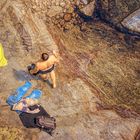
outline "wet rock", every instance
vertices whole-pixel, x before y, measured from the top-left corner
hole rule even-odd
[[[71,30],[73,28],[73,24],[70,22],[67,23],[63,26],[65,30]]]

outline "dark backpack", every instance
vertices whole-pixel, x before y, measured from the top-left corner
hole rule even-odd
[[[51,117],[41,116],[37,117],[36,116],[36,121],[35,122],[37,126],[38,127],[44,131],[45,131],[51,135],[52,135],[53,130],[55,130],[56,126],[56,122],[55,118]]]

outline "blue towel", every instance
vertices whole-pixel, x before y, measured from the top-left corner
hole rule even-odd
[[[19,102],[31,87],[32,85],[28,80],[24,85],[17,88],[14,95],[10,95],[7,99],[6,101],[10,106],[14,105],[14,104]]]
[[[38,99],[41,97],[42,93],[42,91],[37,89],[36,89],[32,91],[30,95],[25,97],[25,98],[29,98]]]

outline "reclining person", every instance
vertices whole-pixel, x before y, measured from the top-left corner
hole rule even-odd
[[[48,114],[42,106],[37,103],[39,103],[37,99],[25,98],[27,99],[23,99],[18,103],[14,104],[12,108],[13,111],[21,111],[21,113],[19,115],[21,121],[23,125],[27,128],[39,128],[51,135],[52,135],[53,130],[57,127],[56,126],[55,119]],[[43,116],[42,123],[42,125],[39,121]],[[45,119],[48,118],[49,122],[48,124],[47,120],[45,123]]]
[[[40,111],[38,109],[32,110],[29,109],[29,106],[33,106],[39,103],[38,99],[26,98],[21,99],[18,103],[16,103],[12,106],[12,110],[14,111],[18,111],[23,112],[34,114],[34,113],[38,113]]]
[[[49,73],[52,80],[53,86],[54,89],[56,86],[56,78],[54,69],[56,64],[59,62],[58,58],[58,54],[54,51],[53,50],[53,54],[49,56],[47,53],[42,53],[41,57],[41,61],[40,61],[35,64],[30,65],[32,66],[28,66],[28,71],[31,72],[29,73],[34,75],[39,74],[40,77],[44,80],[48,80],[48,73]]]

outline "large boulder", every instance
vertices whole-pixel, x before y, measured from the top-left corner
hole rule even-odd
[[[128,22],[128,18],[127,18],[130,14],[131,16],[132,18],[132,15],[131,14],[135,12],[136,10],[140,8],[140,0],[122,0],[124,1],[120,0],[97,0],[96,3],[96,13],[98,17],[103,20],[118,28],[120,30],[124,32],[130,32],[135,33],[135,31],[140,32],[136,29],[138,26],[136,27],[135,25],[135,30],[136,31],[132,30],[132,25],[131,27],[127,25],[126,24],[126,19]],[[125,24],[123,21],[123,27],[121,23],[126,17]],[[138,25],[134,20],[133,19],[133,24],[137,24]],[[129,18],[130,20],[130,17]]]
[[[126,17],[130,14],[137,10],[139,7],[140,9],[140,0],[122,0],[124,1],[120,0],[100,0],[96,1],[97,3],[97,8],[100,14],[100,16],[101,18],[114,23],[118,23],[120,22]]]
[[[140,9],[138,9],[138,10],[131,14],[126,18],[122,21],[122,25],[130,30],[137,32],[139,32],[140,34]]]

